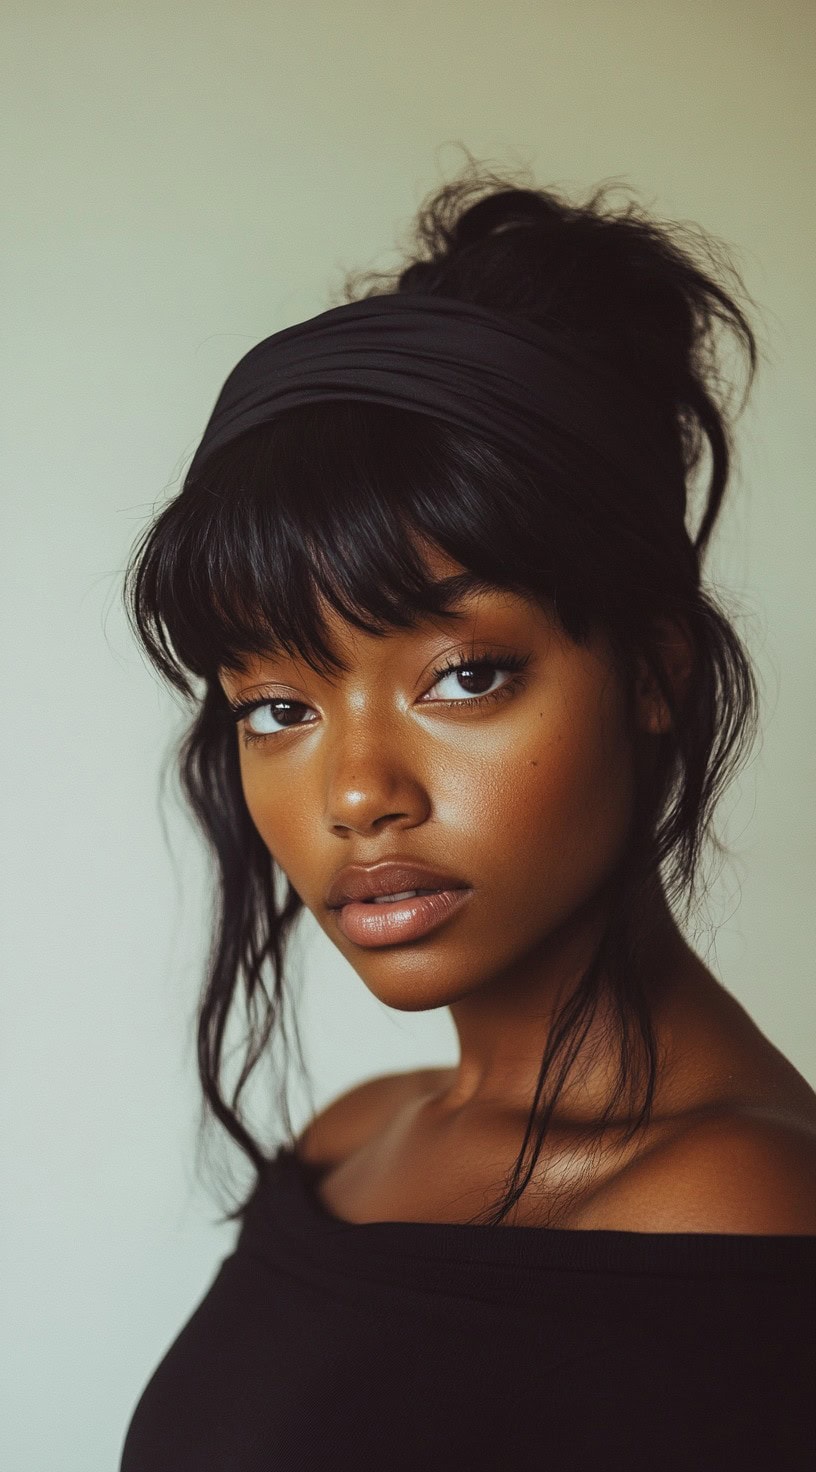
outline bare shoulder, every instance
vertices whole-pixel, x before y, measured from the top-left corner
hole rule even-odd
[[[416,1097],[419,1091],[432,1083],[443,1070],[423,1069],[377,1076],[359,1083],[332,1100],[318,1112],[301,1133],[296,1142],[296,1154],[304,1160],[317,1165],[336,1165],[360,1148],[380,1129],[386,1126],[403,1104]]]
[[[712,1114],[687,1127],[670,1142],[644,1154],[621,1174],[603,1211],[611,1226],[624,1230],[786,1235],[816,1235],[816,1125],[807,1118],[798,1119],[747,1108]]]

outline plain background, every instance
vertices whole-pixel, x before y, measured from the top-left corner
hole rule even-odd
[[[146,1380],[206,1289],[235,1235],[193,1158],[198,1098],[191,1027],[208,928],[205,863],[197,840],[172,797],[159,809],[159,767],[183,716],[136,651],[120,608],[120,577],[132,541],[161,502],[176,491],[226,371],[260,337],[323,309],[347,268],[396,264],[396,243],[425,193],[464,164],[458,140],[486,164],[531,166],[536,180],[580,195],[603,178],[627,181],[659,216],[694,220],[730,244],[756,302],[766,360],[739,431],[740,463],[708,566],[755,658],[764,696],[764,737],[721,813],[721,830],[738,851],[711,891],[717,941],[699,940],[710,966],[811,1083],[816,1082],[814,1031],[814,568],[815,562],[813,101],[816,12],[802,0],[634,3],[630,0],[375,3],[356,0],[112,4],[6,0],[3,12],[4,197],[3,416],[4,787],[3,1228],[3,1378],[0,1461],[17,1472],[107,1472],[116,1467],[128,1419]],[[363,1076],[456,1058],[449,1014],[401,1015],[377,1003],[307,914],[303,935],[302,1025],[318,1105]]]

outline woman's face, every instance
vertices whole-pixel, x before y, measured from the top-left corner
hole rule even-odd
[[[540,606],[500,590],[463,599],[455,624],[431,620],[414,630],[371,637],[344,624],[330,611],[329,630],[352,667],[329,682],[296,658],[254,659],[246,674],[222,671],[222,685],[230,701],[288,702],[257,707],[238,726],[241,778],[250,815],[266,846],[318,923],[380,1000],[402,1010],[421,1010],[447,1005],[480,989],[533,982],[555,939],[600,889],[626,838],[632,812],[634,756],[622,687],[604,646],[575,647]],[[454,875],[473,890],[466,903],[431,932],[411,941],[364,947],[345,937],[325,894],[336,873],[349,863],[374,864],[385,859],[412,859]],[[434,576],[444,577],[464,570],[439,552],[428,556]],[[436,676],[438,666],[457,661],[464,669]],[[641,716],[645,727],[656,717],[648,703]],[[504,656],[524,667],[504,669]]]

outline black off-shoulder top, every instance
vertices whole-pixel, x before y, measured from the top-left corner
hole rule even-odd
[[[334,1215],[319,1197],[319,1171],[282,1146],[262,1172],[241,1220],[237,1242],[142,1392],[127,1430],[119,1472],[324,1472],[344,1468],[453,1472],[614,1472],[813,1472],[816,1467],[816,1236],[666,1233],[410,1222],[349,1223]]]

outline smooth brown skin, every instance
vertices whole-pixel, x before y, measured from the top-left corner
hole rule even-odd
[[[346,1220],[459,1221],[495,1202],[520,1147],[550,1023],[590,956],[604,919],[603,884],[627,834],[636,773],[671,717],[644,669],[637,694],[637,734],[630,736],[622,691],[603,640],[584,650],[573,645],[538,604],[498,590],[462,601],[457,625],[429,620],[417,630],[368,637],[327,612],[330,634],[354,665],[333,683],[320,678],[302,660],[253,660],[245,673],[222,670],[222,686],[231,698],[269,698],[303,703],[288,713],[293,725],[250,747],[238,733],[243,789],[256,828],[303,901],[376,997],[398,1011],[450,1007],[461,1050],[458,1065],[369,1080],[328,1105],[303,1133],[298,1153],[327,1167],[319,1188],[326,1208]],[[816,1094],[686,944],[658,887],[651,898],[657,929],[651,951],[651,1000],[660,1061],[652,1124],[624,1149],[617,1143],[626,1110],[592,1149],[587,1127],[601,1115],[614,1083],[617,1054],[602,1007],[566,1080],[532,1180],[507,1223],[648,1230],[816,1234]],[[475,896],[437,931],[412,943],[365,950],[345,940],[323,898],[338,868],[400,855],[437,865],[473,886]],[[431,671],[448,657],[478,660],[482,644],[533,656],[509,698],[476,704],[473,684],[450,672],[434,685]],[[679,694],[691,675],[688,648],[678,628],[664,626],[667,668]],[[425,548],[435,577],[463,570],[437,549]],[[476,690],[506,685],[514,677],[493,666]],[[557,1215],[557,1187],[572,1190],[567,1214]]]

